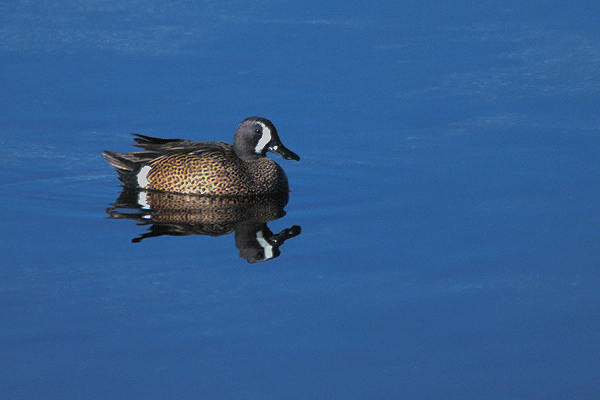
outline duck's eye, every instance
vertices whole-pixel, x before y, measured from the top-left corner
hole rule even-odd
[[[261,132],[260,128],[256,128],[255,131],[256,134],[260,134]]]

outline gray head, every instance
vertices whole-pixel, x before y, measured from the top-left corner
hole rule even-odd
[[[276,129],[272,123],[267,119],[259,117],[250,117],[242,121],[235,132],[234,141],[234,150],[238,157],[245,159],[255,159],[261,157],[265,157],[268,151],[274,152],[287,160],[300,160],[299,156],[285,147],[280,140]]]

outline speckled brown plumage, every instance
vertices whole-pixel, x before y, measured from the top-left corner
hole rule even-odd
[[[148,184],[147,188],[179,193],[190,193],[206,195],[254,195],[279,192],[288,190],[287,177],[281,168],[270,158],[265,157],[245,162],[238,158],[235,154],[232,146],[225,143],[211,143],[211,145],[198,149],[161,156],[150,163],[151,168],[147,176]]]

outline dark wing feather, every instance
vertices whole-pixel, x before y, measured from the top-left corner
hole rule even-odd
[[[146,145],[162,145],[170,143],[190,142],[191,141],[180,139],[174,139],[162,138],[152,137],[140,134],[132,133],[134,137],[134,141],[136,142],[138,147],[143,147]]]

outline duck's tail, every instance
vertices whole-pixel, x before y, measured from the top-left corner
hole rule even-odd
[[[127,186],[138,186],[137,176],[143,166],[148,161],[133,154],[125,154],[108,151],[102,151],[104,159],[115,168],[119,176],[119,180],[123,182]]]
[[[151,163],[159,157],[172,152],[179,152],[194,148],[195,142],[179,139],[168,139],[158,138],[137,134],[132,134],[136,143],[133,145],[144,150],[124,154],[108,151],[102,151],[104,157],[107,162],[116,168],[120,180],[127,186],[137,187],[140,183],[138,175],[143,168]]]

